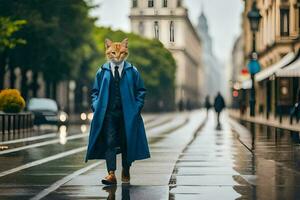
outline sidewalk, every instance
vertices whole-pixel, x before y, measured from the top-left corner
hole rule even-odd
[[[145,200],[168,199],[169,195],[169,181],[176,162],[180,154],[193,137],[200,124],[204,123],[205,117],[204,111],[197,111],[185,114],[186,119],[180,118],[178,116],[178,123],[184,123],[183,125],[176,128],[176,130],[171,130],[171,124],[169,127],[161,126],[164,130],[157,130],[156,128],[147,132],[148,138],[150,144],[151,158],[143,161],[136,161],[131,168],[131,181],[130,185],[122,185],[120,180],[121,170],[117,170],[118,185],[106,191],[100,180],[106,175],[106,164],[102,161],[94,162],[90,162],[92,167],[85,172],[75,176],[70,180],[65,182],[64,184],[56,183],[43,191],[54,190],[44,198],[47,199],[61,199],[65,198],[80,199],[106,199],[109,194],[116,196],[116,200],[121,198],[128,199],[141,199]],[[118,157],[118,169],[120,169],[120,157]],[[59,187],[55,188],[57,184]]]
[[[215,130],[216,124],[214,113],[210,112],[208,120],[202,130],[198,132],[195,138],[187,147],[183,152],[176,164],[170,183],[170,200],[177,199],[220,199],[224,200],[235,199],[252,199],[252,187],[248,182],[246,177],[253,177],[254,173],[247,163],[250,161],[252,156],[250,152],[239,143],[232,132],[228,121],[228,117],[227,113],[224,113],[221,120],[222,124],[222,130]]]
[[[276,118],[272,115],[269,116],[269,119],[267,119],[265,115],[256,115],[255,117],[251,117],[251,116],[247,114],[243,115],[240,115],[240,112],[237,110],[228,110],[229,116],[235,119],[239,120],[244,120],[246,121],[264,125],[275,127],[277,128],[289,130],[299,132],[300,130],[300,122],[297,123],[295,119],[294,118],[293,123],[291,126],[289,119],[289,117],[284,116],[283,118],[282,116],[282,121],[280,124],[279,117]]]

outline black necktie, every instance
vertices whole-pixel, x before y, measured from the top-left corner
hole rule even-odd
[[[115,66],[114,74],[115,76],[116,81],[119,81],[120,79],[119,71],[118,70],[119,66]]]

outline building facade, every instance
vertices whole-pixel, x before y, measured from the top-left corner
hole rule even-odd
[[[243,35],[241,35],[235,40],[234,45],[231,54],[231,64],[230,62],[231,70],[230,84],[231,88],[231,104],[233,108],[238,108],[242,105],[240,105],[241,100],[245,94],[240,91],[243,81],[250,79],[250,76],[246,67],[244,64],[244,50],[243,52],[244,44],[244,40]]]
[[[202,98],[202,81],[203,71],[201,65],[201,42],[197,33],[188,16],[187,10],[184,6],[181,0],[132,0],[132,5],[130,15],[131,26],[132,32],[148,38],[155,38],[161,41],[164,45],[172,54],[177,64],[176,73],[176,83],[175,100],[177,103],[181,102],[194,105],[198,105]]]
[[[300,0],[244,0],[243,25],[242,25],[244,41],[244,66],[246,66],[253,48],[253,37],[247,15],[255,1],[262,17],[260,21],[258,32],[256,34],[256,39],[255,44],[259,62],[261,66],[261,71],[255,75],[256,101],[256,110],[269,116],[270,113],[276,115],[289,112],[296,100],[296,94],[299,89],[299,78],[296,74],[290,77],[278,76],[279,70],[287,69],[299,59],[300,37]],[[250,89],[246,87],[245,89]]]
[[[202,43],[202,63],[204,74],[203,81],[206,83],[203,88],[203,92],[204,96],[209,96],[212,101],[214,97],[220,90],[221,90],[223,77],[224,77],[224,70],[221,65],[217,58],[215,56],[213,52],[212,43],[212,39],[209,33],[209,29],[207,19],[205,15],[203,10],[202,9],[201,13],[198,18],[198,23],[197,28],[198,34],[201,39]],[[222,92],[224,91],[223,89]]]

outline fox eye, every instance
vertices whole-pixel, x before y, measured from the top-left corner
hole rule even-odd
[[[113,55],[117,54],[115,53],[117,52],[112,52]]]

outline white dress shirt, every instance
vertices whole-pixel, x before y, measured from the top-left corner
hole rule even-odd
[[[110,62],[110,64],[113,76],[115,77],[115,73],[114,75],[115,70],[115,66],[119,66],[118,70],[119,72],[120,77],[121,77],[123,68],[124,66],[124,61],[123,61],[119,64],[118,65],[112,62]]]

